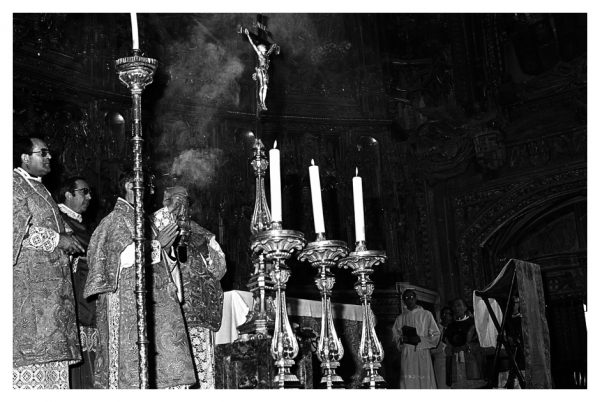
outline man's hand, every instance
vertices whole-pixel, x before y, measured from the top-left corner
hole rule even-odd
[[[71,254],[84,253],[85,251],[79,241],[72,236],[62,232],[59,236],[59,241],[57,247],[65,251],[66,253]]]
[[[173,244],[178,234],[179,229],[176,223],[172,223],[168,225],[162,230],[158,233],[157,239],[161,245],[162,248],[165,249],[170,248]]]

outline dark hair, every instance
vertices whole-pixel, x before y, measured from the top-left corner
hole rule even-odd
[[[68,192],[74,195],[77,180],[81,180],[85,181],[85,178],[81,176],[71,176],[64,180],[62,183],[57,196],[59,203],[64,203],[66,199],[65,193]]]
[[[132,171],[126,171],[128,172],[123,173],[119,180],[119,186],[118,190],[120,198],[125,198],[127,192],[125,187],[127,183],[132,182],[134,181],[135,177],[135,173]]]
[[[415,298],[417,297],[417,294],[415,289],[411,288],[406,288],[408,289],[405,289],[401,296],[404,297],[405,294],[410,293],[414,294]]]
[[[448,306],[444,306],[440,311],[440,315],[443,315],[445,311],[449,311],[452,315],[453,314],[453,310],[452,308]]]
[[[13,167],[20,167],[22,164],[21,156],[24,154],[31,155],[34,145],[31,137],[22,136],[14,137],[13,150]]]

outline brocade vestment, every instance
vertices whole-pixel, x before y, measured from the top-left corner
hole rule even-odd
[[[215,365],[214,350],[215,346],[214,335],[220,328],[223,310],[223,291],[219,280],[226,274],[226,267],[225,256],[216,240],[215,235],[192,221],[190,239],[188,243],[188,260],[180,265],[184,292],[183,312],[190,332],[190,337],[200,389],[215,389]]]
[[[65,361],[70,364],[79,361],[81,357],[76,320],[74,294],[68,255],[56,246],[59,234],[66,230],[57,205],[43,184],[27,175],[23,170],[15,169],[13,176],[13,368],[31,365]]]
[[[95,388],[139,388],[139,380],[137,334],[137,313],[135,298],[135,264],[123,264],[123,254],[127,247],[133,244],[134,228],[134,211],[132,205],[119,197],[113,211],[103,219],[91,238],[87,256],[90,271],[84,290],[84,298],[99,293],[97,305],[97,323],[99,334],[99,342],[95,366]],[[195,383],[194,369],[185,324],[177,296],[177,292],[164,261],[153,264],[147,264],[146,270],[151,270],[152,274],[147,286],[148,294],[147,306],[148,314],[147,320],[149,367],[149,382],[151,387],[165,388]],[[151,261],[148,255],[145,261]],[[154,255],[152,261],[158,260]]]
[[[188,244],[188,259],[180,264],[184,293],[183,308],[186,321],[190,326],[198,326],[216,331],[220,329],[223,309],[223,291],[221,287],[220,280],[226,273],[225,255],[216,241],[214,234],[192,221],[190,222],[191,232]]]
[[[73,281],[76,304],[76,310],[79,329],[82,357],[82,361],[70,367],[69,372],[71,389],[89,389],[94,387],[93,369],[98,338],[98,334],[96,326],[96,296],[85,300],[83,293],[89,270],[86,257],[86,253],[91,235],[91,231],[82,221],[81,215],[73,211],[64,204],[59,204],[66,231],[76,238],[86,251],[73,255],[71,263],[73,275]]]
[[[187,260],[178,262],[173,252],[168,253],[164,252],[166,260],[172,261],[174,271],[178,269],[177,275],[173,275],[176,281],[180,277],[183,289],[183,308],[185,320],[188,328],[199,388],[204,389],[214,388],[214,372],[215,368],[214,353],[214,333],[220,329],[223,309],[223,291],[219,280],[226,274],[225,256],[212,233],[191,220],[189,239],[187,245]],[[166,207],[153,214],[152,221],[155,227],[160,230],[170,223],[176,222]]]

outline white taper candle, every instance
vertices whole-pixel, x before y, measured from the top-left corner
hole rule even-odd
[[[275,222],[282,222],[282,210],[281,187],[280,160],[280,152],[277,148],[277,141],[275,141],[273,147],[269,152],[269,162],[270,184],[271,210],[272,220]]]
[[[321,193],[320,179],[319,174],[319,168],[314,164],[314,160],[311,159],[311,166],[309,166],[309,173],[311,193],[314,223],[315,227],[315,233],[324,233],[325,231],[323,212]]]
[[[354,214],[355,218],[355,242],[365,241],[365,233],[364,212],[363,199],[362,184],[362,180],[360,176],[358,176],[358,170],[356,167],[356,176],[352,179],[353,187]]]
[[[139,38],[138,33],[137,14],[135,13],[131,13],[130,16],[131,16],[132,34],[132,49],[139,49]]]

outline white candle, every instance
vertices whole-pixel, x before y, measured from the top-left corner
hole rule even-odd
[[[139,49],[139,43],[138,30],[137,17],[136,13],[131,13],[132,36],[132,49]]]
[[[311,166],[309,166],[309,172],[310,184],[312,200],[313,216],[315,228],[315,233],[324,233],[325,231],[322,202],[321,193],[320,179],[319,174],[319,167],[314,165],[314,160],[311,159]]]
[[[280,162],[280,151],[276,149],[277,143],[275,140],[273,147],[269,152],[269,160],[270,186],[271,208],[272,221],[277,222],[282,222],[282,212],[281,189]]]
[[[365,231],[364,214],[363,199],[362,184],[362,180],[360,176],[358,176],[358,170],[356,167],[356,176],[352,179],[353,187],[354,212],[355,220],[355,242],[365,241]]]

